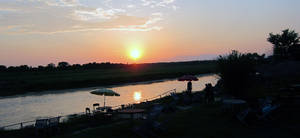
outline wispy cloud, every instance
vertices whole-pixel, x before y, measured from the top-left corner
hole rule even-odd
[[[50,6],[56,6],[69,7],[82,6],[79,2],[78,0],[45,0],[45,3]]]
[[[19,9],[7,7],[0,7],[0,13],[1,11],[4,12],[14,12],[19,11]]]
[[[142,5],[144,6],[148,6],[152,8],[159,7],[172,7],[175,5],[171,5],[176,1],[174,0],[140,0],[142,1]]]
[[[112,9],[106,10],[99,8],[95,9],[97,10],[91,11],[79,10],[75,10],[74,13],[76,17],[80,17],[76,19],[78,19],[86,21],[95,20],[100,20],[98,21],[106,20],[110,19],[115,18],[122,13],[125,13],[125,10],[123,9]]]
[[[160,11],[163,9],[176,9],[175,0],[141,0],[137,1],[131,0],[109,0],[88,2],[81,0],[4,0],[0,2],[0,33],[18,34],[31,33],[51,34],[72,32],[89,31],[151,31],[164,29],[163,27],[159,22],[164,21],[163,16],[165,11]]]

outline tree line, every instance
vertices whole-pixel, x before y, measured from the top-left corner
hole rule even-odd
[[[94,69],[100,69],[117,68],[121,68],[129,65],[125,64],[117,63],[104,62],[100,63],[92,62],[94,63],[80,64],[71,64],[67,62],[63,61],[64,62],[59,62],[57,65],[53,63],[51,63],[45,66],[41,66],[41,65],[36,67],[28,66],[29,65],[11,66],[7,67],[4,65],[0,65],[0,72],[16,72],[33,71],[50,71],[69,70],[75,70]]]
[[[51,71],[56,71],[75,70],[79,70],[100,69],[118,69],[122,68],[129,69],[138,69],[136,68],[143,69],[149,68],[164,67],[171,67],[181,65],[185,65],[204,64],[208,64],[213,63],[214,65],[215,60],[204,60],[202,61],[193,61],[173,62],[169,62],[149,63],[132,64],[114,63],[106,62],[98,63],[94,62],[85,64],[72,64],[72,65],[67,62],[64,61],[57,64],[51,63],[45,66],[40,66],[34,67],[26,65],[15,66],[11,66],[7,67],[3,65],[0,65],[0,72],[33,72],[46,71],[44,72]]]

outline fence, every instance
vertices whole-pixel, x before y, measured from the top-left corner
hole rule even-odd
[[[34,127],[36,120],[30,120],[32,121],[28,121],[17,123],[4,126],[2,126],[1,125],[0,130],[7,130],[22,129],[28,127]],[[173,89],[171,90],[170,90],[156,96],[142,100],[141,102],[146,102],[151,101],[162,98],[168,96],[172,93],[177,93],[176,90],[177,89]],[[120,109],[124,106],[128,106],[136,104],[137,103],[126,103],[128,104],[123,104],[111,107],[113,108],[111,109]],[[71,115],[66,115],[64,116],[58,116],[63,119],[60,120],[60,122],[64,122],[62,121],[66,119]],[[76,115],[81,115],[86,113],[84,112],[78,112],[80,113],[76,113]]]
[[[143,100],[140,102],[146,102],[151,101],[162,98],[166,96],[168,96],[172,93],[177,93],[176,90],[177,89],[173,89],[168,91],[167,91],[159,95],[149,98]],[[112,109],[118,109],[122,108],[123,105],[133,105],[137,103],[126,103],[128,104],[123,104],[115,106],[112,106]]]

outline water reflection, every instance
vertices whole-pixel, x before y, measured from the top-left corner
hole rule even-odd
[[[142,93],[140,91],[136,91],[136,93],[135,91],[133,95],[134,101],[139,102],[140,102],[140,101],[142,97]]]

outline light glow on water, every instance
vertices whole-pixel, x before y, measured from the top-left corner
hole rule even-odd
[[[140,91],[136,91],[135,93],[134,91],[133,97],[136,102],[140,102],[140,101],[142,97],[142,93]]]

